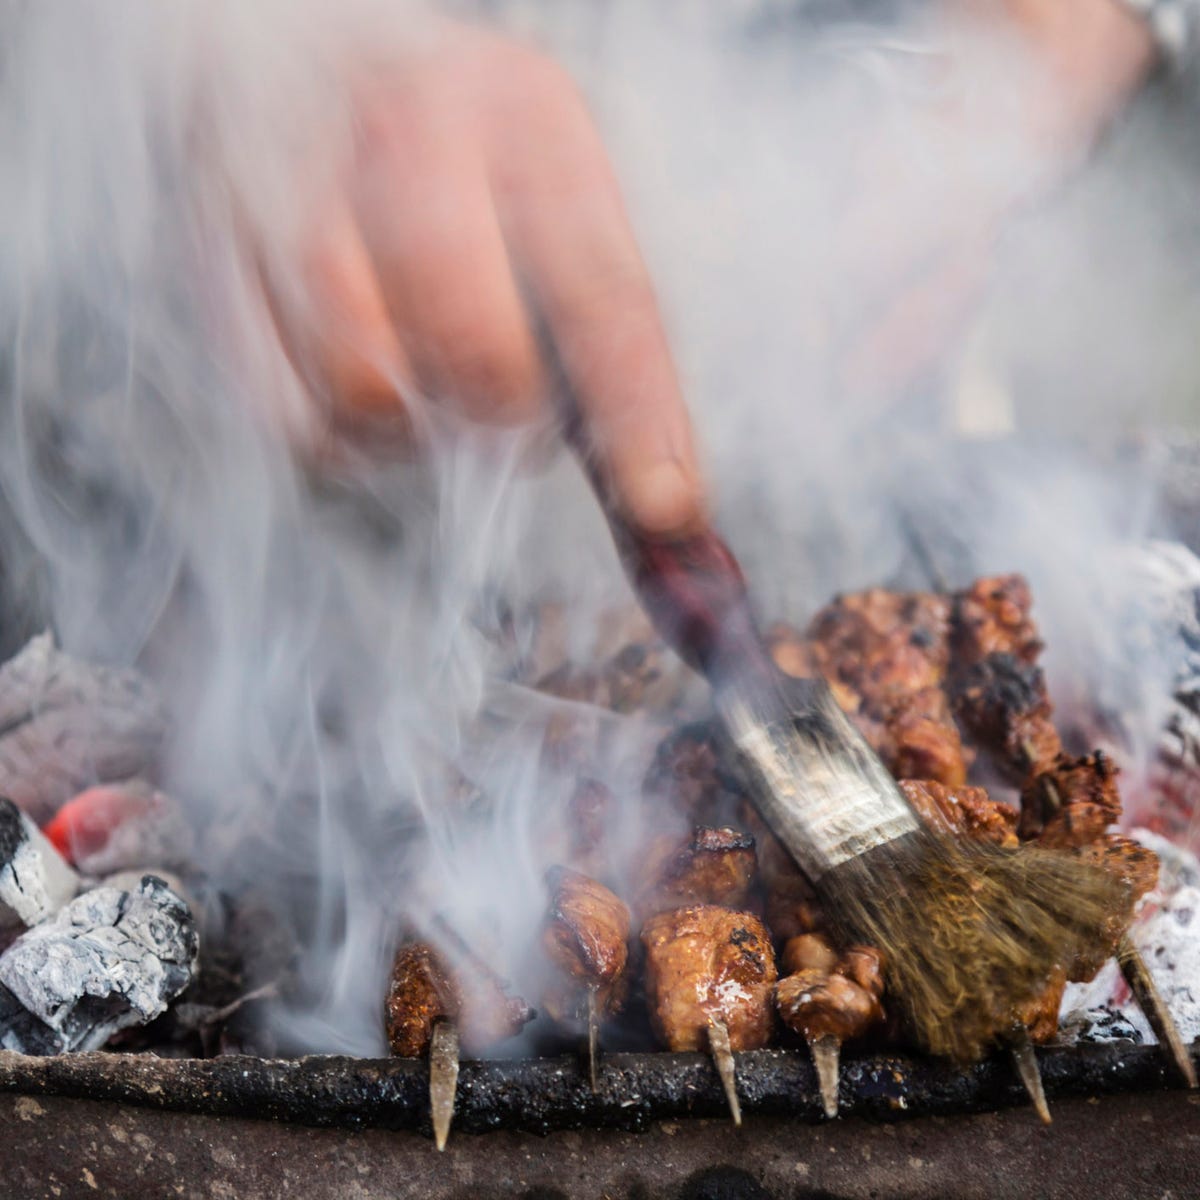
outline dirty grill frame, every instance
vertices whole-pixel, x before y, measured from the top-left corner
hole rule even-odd
[[[202,1115],[250,1117],[317,1127],[401,1129],[429,1134],[428,1065],[421,1060],[318,1056],[286,1061],[233,1055],[209,1059],[173,1059],[101,1052],[41,1058],[0,1051],[0,1093],[85,1099]],[[475,1134],[493,1130],[540,1134],[569,1129],[643,1130],[653,1122],[683,1117],[724,1117],[728,1110],[715,1068],[704,1055],[654,1053],[605,1056],[598,1094],[591,1092],[586,1067],[576,1056],[463,1062],[459,1079],[454,1131]],[[842,1065],[841,1114],[885,1121],[986,1112],[1029,1104],[1009,1060],[997,1056],[962,1071],[946,1063],[898,1054],[847,1054]],[[1116,1043],[1044,1047],[1037,1054],[1049,1099],[1179,1089],[1173,1068],[1158,1046]],[[800,1122],[823,1122],[815,1072],[806,1051],[777,1049],[737,1054],[738,1088],[746,1114],[785,1115]],[[1200,1062],[1199,1041],[1189,1051]]]

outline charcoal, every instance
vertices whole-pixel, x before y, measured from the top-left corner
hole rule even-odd
[[[95,879],[136,868],[161,874],[158,868],[177,869],[189,865],[195,836],[179,802],[143,781],[136,779],[92,788],[73,798],[45,830],[64,849],[80,872]]]
[[[44,1055],[99,1049],[120,1029],[144,1024],[161,1015],[190,982],[199,950],[193,917],[185,902],[155,875],[145,875],[134,892],[101,886],[76,898],[52,918],[19,937],[0,958],[0,1047],[27,1054]]]
[[[76,894],[79,881],[73,870],[27,816],[7,797],[0,796],[0,930],[20,926],[30,927],[51,916]]]
[[[33,638],[20,653],[0,668],[0,795],[7,795],[41,824],[62,804],[88,786],[149,773],[167,730],[164,705],[148,680],[137,671],[81,662],[59,651],[49,633]]]
[[[1132,1024],[1125,1014],[1105,1006],[1099,1006],[1085,1011],[1082,1015],[1082,1024],[1077,1034],[1077,1041],[1087,1043],[1106,1044],[1119,1041],[1128,1041],[1138,1045],[1144,1040],[1141,1031]]]

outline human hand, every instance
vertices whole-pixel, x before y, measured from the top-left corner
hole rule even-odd
[[[842,223],[837,244],[846,248],[840,287],[852,298],[857,321],[844,338],[843,380],[852,393],[894,394],[932,368],[968,318],[988,279],[994,239],[1004,226],[1077,164],[1109,121],[1154,67],[1155,49],[1149,26],[1116,0],[1005,0],[958,5],[945,22],[953,30],[938,102],[919,114],[899,143],[868,147],[861,176],[868,181]]]
[[[587,437],[626,517],[647,534],[665,536],[687,531],[701,520],[704,497],[688,417],[650,280],[632,234],[612,167],[582,100],[565,72],[533,49],[477,30],[455,25],[387,71],[354,82],[356,134],[352,153],[297,241],[303,284],[298,297],[266,280],[272,311],[290,358],[310,392],[326,400],[337,429],[377,437],[385,430],[410,435],[417,396],[458,405],[469,417],[496,424],[525,423],[544,415],[548,388],[533,313],[544,319],[579,406]]]

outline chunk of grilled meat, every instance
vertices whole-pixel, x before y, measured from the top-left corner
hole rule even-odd
[[[877,996],[846,975],[809,968],[790,975],[780,981],[776,993],[778,1012],[785,1025],[811,1042],[828,1036],[840,1043],[861,1037],[883,1022],[884,1010]]]
[[[710,721],[698,721],[683,726],[670,734],[659,743],[643,784],[643,789],[650,803],[665,803],[694,825],[711,826],[720,824],[737,805],[740,798],[728,773],[722,769],[719,741],[715,726]]]
[[[774,629],[770,644],[777,663],[791,674],[819,673],[829,682],[837,700],[897,777],[933,778],[954,785],[965,782],[968,759],[942,687],[949,660],[949,599],[930,593],[898,593],[875,589],[840,597],[813,618],[803,644],[781,626]]]
[[[1092,842],[1103,835],[1106,829],[1120,818],[1122,807],[1117,785],[1118,767],[1108,756],[1099,750],[1090,755],[1075,758],[1061,753],[1046,768],[1031,776],[1021,792],[1022,807],[1018,834],[1024,839],[1037,838],[1041,844],[1053,848],[1077,848]]]
[[[1026,1028],[1030,1040],[1037,1045],[1051,1041],[1058,1035],[1058,1017],[1067,980],[1067,971],[1060,967],[1054,969],[1050,979],[1042,992],[1020,1007],[1015,1015],[1018,1022]]]
[[[385,1004],[385,1024],[387,1037],[392,1053],[402,1057],[421,1057],[428,1049],[436,1022],[444,1019],[455,1020],[459,1011],[459,999],[456,987],[432,949],[424,943],[410,942],[400,946],[394,961]]]
[[[782,950],[781,963],[785,975],[777,987],[777,1007],[785,1024],[811,1042],[822,1037],[831,1037],[840,1042],[862,1036],[883,1022],[884,963],[882,953],[873,947],[855,945],[840,955],[822,934],[812,933],[789,939]]]
[[[675,838],[665,839],[652,849],[645,868],[648,884],[637,902],[638,912],[645,918],[662,911],[697,904],[713,904],[736,909],[743,905],[755,880],[757,863],[754,837],[729,827],[711,828],[699,826],[681,843]]]
[[[663,1045],[671,1051],[698,1051],[707,1048],[709,1023],[717,1019],[726,1025],[732,1050],[758,1049],[768,1044],[773,1026],[772,995],[777,973],[771,942],[761,922],[751,914],[701,904],[661,913],[647,921],[641,935],[646,957],[646,991],[652,1026]]]
[[[764,916],[774,935],[785,943],[796,937],[821,932],[826,926],[825,913],[811,886],[801,875],[778,879],[767,889]]]
[[[1159,859],[1153,851],[1131,839],[1118,834],[1107,834],[1102,838],[1079,849],[1079,853],[1120,877],[1129,890],[1131,907],[1157,887],[1160,867]]]
[[[568,803],[567,818],[567,854],[572,865],[586,874],[605,873],[610,852],[610,830],[617,817],[615,799],[610,789],[600,781],[588,777],[578,780]]]
[[[842,955],[837,966],[837,972],[851,979],[877,999],[882,997],[885,985],[884,960],[883,953],[875,947],[856,945],[846,950]]]
[[[530,615],[533,631],[523,637],[528,644],[517,676],[540,691],[624,713],[635,711],[668,712],[678,704],[687,682],[687,673],[681,662],[671,655],[638,606],[627,606],[601,614],[593,646],[581,662],[569,655],[569,628],[562,605],[542,604]]]
[[[1043,672],[1036,664],[1006,652],[997,652],[955,670],[951,682],[951,696],[956,717],[969,736],[988,750],[999,769],[1016,782],[1022,782],[1030,773],[1054,762],[1062,749],[1059,735],[1052,722],[1052,707],[1047,693]]]
[[[792,626],[779,621],[765,633],[766,645],[775,664],[784,674],[797,678],[824,676],[838,704],[848,715],[855,716],[862,706],[862,696],[855,688],[842,680],[834,668],[827,673],[823,668],[832,665],[828,653],[817,649],[804,633]]]
[[[951,641],[952,655],[948,686],[956,718],[970,737],[987,749],[1000,770],[1017,782],[1052,763],[1061,750],[1059,735],[1051,720],[1052,708],[1038,659],[1043,645],[1031,616],[1032,596],[1026,579],[1016,574],[982,578],[954,596]]]
[[[969,786],[951,788],[935,781],[905,780],[898,785],[926,824],[947,833],[965,836],[1003,846],[1014,847],[1018,844],[1017,831],[1018,812],[1007,804],[993,800],[984,788]]]
[[[594,991],[598,1013],[609,1016],[621,1008],[627,991],[626,970],[630,929],[630,910],[613,892],[595,880],[572,869],[557,867],[546,873],[550,899],[542,934],[542,947],[558,972],[558,978],[551,984],[543,998],[547,1013],[562,1024],[577,1024],[585,1018],[588,990]]]
[[[502,980],[453,934],[446,930],[445,944],[436,951],[429,943],[410,941],[401,945],[394,960],[385,1006],[385,1029],[394,1055],[419,1056],[427,1050],[435,1022],[444,1019],[457,1022],[461,1046],[469,1052],[479,1052],[518,1033],[534,1014],[525,1001],[508,993]]]
[[[909,694],[940,685],[949,661],[949,629],[950,603],[946,597],[931,593],[899,593],[877,588],[838,597],[815,616],[806,631],[814,659],[822,674],[833,675],[869,702],[877,702],[892,694]]]
[[[839,961],[839,954],[822,934],[813,932],[790,937],[785,943],[780,956],[780,967],[785,975],[791,975],[804,970],[814,970],[825,973],[833,972]]]
[[[938,781],[952,787],[965,785],[971,753],[964,745],[945,692],[939,687],[930,687],[897,700],[892,700],[879,709],[877,740],[877,751],[897,779],[914,779]]]
[[[1043,646],[1036,627],[1031,618],[1032,597],[1028,582],[1019,574],[979,578],[968,588],[953,597],[951,646],[954,661],[965,666],[981,662],[995,655],[1011,655],[1018,663],[1033,664],[1039,656]]]

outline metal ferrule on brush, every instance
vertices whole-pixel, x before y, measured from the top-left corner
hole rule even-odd
[[[836,867],[917,830],[921,822],[887,770],[837,704],[827,684],[821,679],[787,680],[742,677],[716,688],[716,703],[727,735],[737,750],[763,817],[809,878],[816,883]]]

